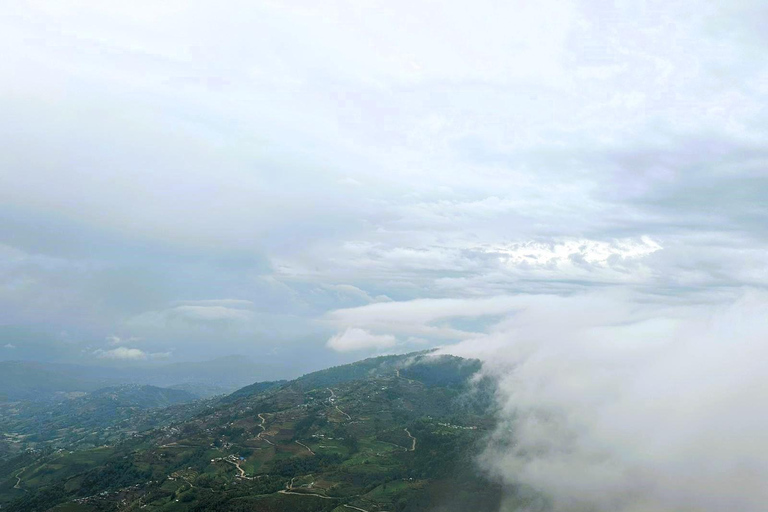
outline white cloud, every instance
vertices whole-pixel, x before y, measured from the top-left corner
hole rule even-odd
[[[502,254],[504,263],[511,265],[553,265],[560,266],[570,264],[574,261],[582,261],[587,263],[608,266],[612,260],[638,259],[649,255],[662,249],[661,245],[646,236],[636,240],[616,240],[608,242],[589,240],[588,239],[559,241],[551,243],[530,242],[502,247],[488,248],[489,252]]]
[[[15,349],[16,347],[16,345],[9,343],[4,345],[4,348],[9,349]]]
[[[245,321],[250,320],[253,316],[252,312],[245,310],[221,306],[202,306],[184,305],[166,311],[165,314],[172,317],[181,317],[189,320],[204,321]]]
[[[380,349],[389,348],[395,346],[397,342],[396,338],[391,335],[381,335],[373,334],[366,330],[358,328],[349,328],[343,332],[332,337],[327,341],[327,346],[332,349],[339,352],[346,352],[360,350]]]
[[[402,334],[414,339],[427,338],[437,341],[453,341],[471,338],[475,333],[450,326],[447,321],[458,318],[472,318],[480,316],[492,316],[509,314],[523,304],[520,299],[512,296],[496,296],[498,297],[453,299],[422,299],[371,304],[354,308],[341,309],[330,312],[325,316],[325,321],[341,331],[352,328],[373,330],[380,332]]]
[[[335,310],[325,315],[324,321],[339,332],[326,344],[332,348],[344,346],[344,340],[349,337],[349,345],[354,346],[357,339],[366,339],[370,332],[378,332],[384,343],[393,343],[396,338],[403,339],[402,345],[408,349],[419,349],[427,345],[437,345],[472,339],[485,332],[488,326],[496,323],[502,318],[513,315],[529,306],[532,300],[558,300],[555,296],[542,296],[536,299],[526,296],[501,295],[493,297],[436,299],[421,299],[370,304],[358,307]],[[366,348],[366,344],[361,341],[358,348]],[[372,348],[377,344],[371,341]]]
[[[171,352],[158,352],[150,353],[139,349],[126,347],[119,347],[109,350],[98,349],[93,352],[96,357],[100,359],[135,361],[163,359],[167,359],[171,356]]]
[[[355,286],[347,284],[339,284],[335,285],[323,285],[322,288],[336,292],[340,295],[359,299],[369,303],[380,302],[388,302],[392,300],[385,295],[380,295],[372,296],[365,291]]]
[[[618,512],[693,510],[704,512],[735,510],[762,511],[768,494],[763,483],[768,476],[768,416],[759,405],[768,400],[768,380],[762,364],[768,357],[764,317],[768,312],[768,294],[750,291],[735,302],[692,305],[659,305],[615,295],[595,294],[563,298],[528,297],[528,306],[496,325],[492,330],[443,351],[483,359],[485,371],[499,380],[500,425],[480,462],[509,484],[527,484],[547,496],[556,512],[576,509]]]
[[[249,301],[186,301],[181,305],[158,311],[145,312],[130,319],[127,324],[139,328],[146,328],[170,326],[177,326],[181,327],[204,324],[247,324],[254,320],[255,314],[250,308],[254,305]]]
[[[141,339],[143,338],[134,336],[123,337],[112,334],[106,337],[105,340],[108,344],[113,345],[119,345],[125,343],[132,343],[143,340]]]
[[[140,349],[124,347],[119,347],[111,350],[96,350],[94,353],[97,357],[102,359],[123,360],[145,360],[148,358],[148,354]]]
[[[183,306],[206,307],[221,307],[231,309],[250,309],[254,307],[254,303],[252,301],[240,299],[212,299],[210,300],[192,300],[180,301],[174,305]]]

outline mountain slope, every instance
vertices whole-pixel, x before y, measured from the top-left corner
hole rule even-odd
[[[493,422],[491,385],[471,385],[471,381],[480,364],[457,358],[413,354],[378,358],[310,374],[291,382],[261,390],[254,386],[199,412],[188,420],[143,433],[126,442],[99,450],[22,456],[0,468],[0,498],[5,500],[4,510],[57,510],[192,510],[337,511],[364,510],[368,512],[446,510],[497,510],[501,490],[478,474],[472,462]]]
[[[77,393],[59,394],[45,402],[24,402],[0,404],[0,431],[17,439],[21,449],[50,447],[71,449],[77,447],[98,446],[124,437],[125,433],[134,430],[147,430],[169,415],[174,409],[167,409],[162,413],[153,410],[196,401],[198,397],[186,391],[139,385],[124,385],[104,388],[88,393]]]

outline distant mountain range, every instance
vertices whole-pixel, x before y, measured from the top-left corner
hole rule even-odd
[[[133,383],[175,388],[187,391],[201,397],[229,393],[255,381],[264,381],[278,377],[275,370],[265,365],[257,364],[247,358],[239,356],[228,356],[204,362],[186,362],[146,367],[116,367],[23,361],[0,361],[0,400],[10,401],[19,400],[48,400],[61,392],[86,392],[113,385]]]

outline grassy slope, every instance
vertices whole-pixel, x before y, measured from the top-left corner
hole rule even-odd
[[[478,510],[496,510],[500,489],[478,477],[471,461],[492,421],[486,406],[478,407],[477,403],[490,403],[487,396],[476,396],[479,400],[467,400],[468,379],[478,368],[477,364],[456,358],[434,359],[419,355],[379,358],[311,374],[281,386],[244,392],[189,420],[144,434],[120,445],[94,451],[36,456],[22,471],[11,470],[0,490],[0,500],[7,500],[4,510],[45,510],[58,504],[57,510],[131,510],[184,511],[199,510],[352,511],[346,505],[369,511],[422,511],[448,504]],[[13,489],[18,475],[21,489]]]

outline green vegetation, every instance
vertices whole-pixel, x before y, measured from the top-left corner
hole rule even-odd
[[[261,393],[273,389],[280,387],[288,382],[284,380],[278,381],[257,382],[244,387],[236,391],[224,398],[224,401],[231,402],[243,397]]]
[[[7,452],[31,449],[56,448],[68,449],[96,447],[122,440],[137,431],[145,430],[185,417],[207,402],[200,401],[194,406],[177,407],[181,404],[187,404],[196,400],[196,396],[186,391],[148,386],[125,385],[100,389],[90,393],[63,394],[56,399],[40,402],[24,401],[0,404],[0,432],[4,433]]]
[[[23,453],[0,464],[0,502],[4,511],[95,511],[118,510],[176,511],[242,511],[424,512],[449,504],[452,510],[497,510],[502,490],[478,474],[473,461],[493,423],[491,385],[485,381],[473,382],[479,362],[422,353],[372,359],[311,374],[292,381],[249,386],[227,397],[210,402],[171,406],[170,410],[187,410],[158,428],[125,435],[122,440],[98,449],[71,451],[51,450]],[[163,409],[150,411],[163,421],[175,417]]]

